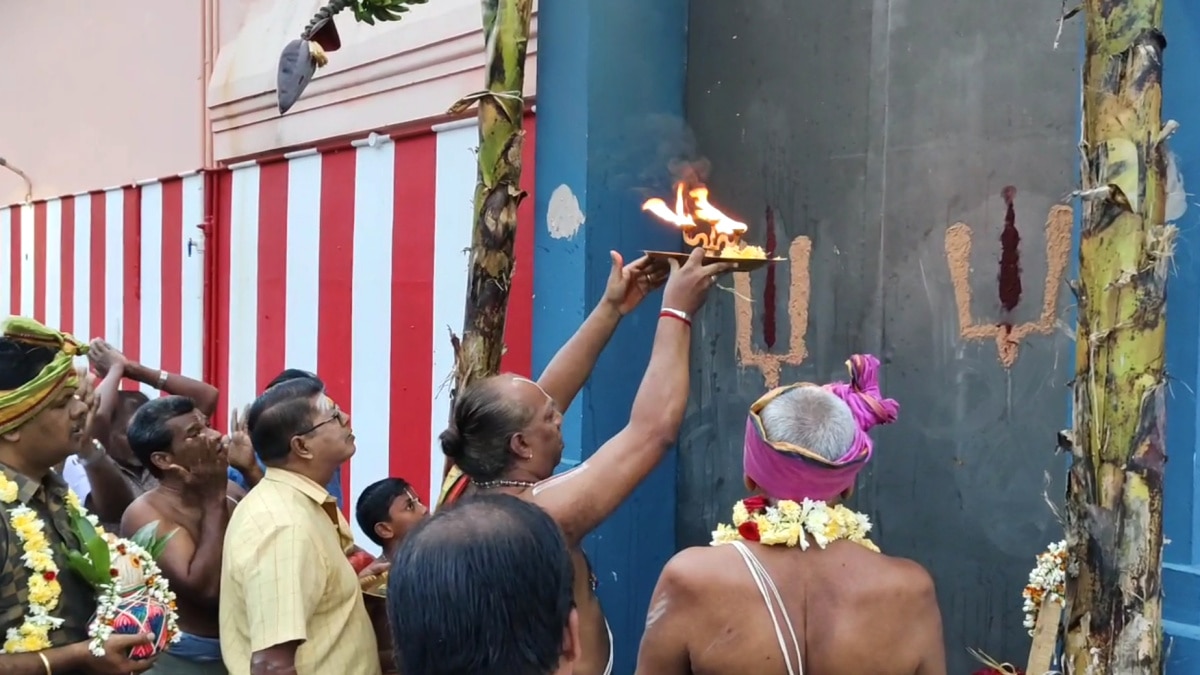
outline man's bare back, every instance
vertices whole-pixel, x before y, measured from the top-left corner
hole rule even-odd
[[[202,510],[195,504],[185,504],[179,493],[165,489],[160,486],[151,490],[137,498],[128,508],[122,522],[122,533],[131,534],[150,522],[159,521],[158,532],[162,535],[179,529],[171,539],[180,538],[180,546],[174,546],[170,541],[163,557],[187,555],[189,559],[201,535]],[[178,623],[183,632],[206,637],[218,637],[219,622],[215,607],[197,606],[184,594],[177,598]],[[241,487],[230,481],[227,488],[226,510],[229,515],[246,492]],[[187,561],[169,561],[164,561],[169,574],[172,562],[186,567]]]
[[[795,667],[795,650],[782,616],[776,615],[796,672],[812,675],[946,675],[941,620],[931,577],[913,561],[885,556],[848,541],[836,541],[823,550],[812,547],[808,551],[746,543],[776,585],[800,645],[803,670]],[[788,675],[772,619],[760,592],[739,552],[731,545],[687,549],[674,557],[663,571],[650,606],[636,674],[640,675]]]

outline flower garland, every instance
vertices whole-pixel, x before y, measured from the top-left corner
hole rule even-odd
[[[25,504],[9,508],[9,524],[23,547],[22,561],[30,573],[28,583],[29,610],[22,625],[8,630],[4,641],[2,653],[28,653],[46,650],[53,646],[48,634],[64,622],[50,613],[58,607],[62,591],[58,578],[59,568],[54,559],[53,549],[44,532],[45,523]],[[104,532],[95,516],[87,512],[74,492],[69,489],[66,498],[67,507],[75,516],[87,520],[108,544],[112,561],[123,561],[144,575],[147,594],[167,606],[166,631],[170,642],[177,642],[180,638],[175,609],[175,596],[154,559],[145,549],[132,542]],[[108,583],[98,588],[97,611],[88,629],[90,651],[99,657],[104,654],[103,644],[113,633],[113,622],[124,598],[114,583]],[[8,506],[18,502],[19,489],[15,482],[0,472],[0,500]],[[122,574],[115,566],[110,573],[115,578]]]
[[[143,547],[127,539],[123,539],[107,533],[101,533],[109,547],[110,559],[115,563],[110,572],[115,581],[98,589],[96,612],[87,632],[91,638],[89,649],[96,656],[103,656],[105,652],[103,645],[114,634],[114,622],[131,596],[116,581],[132,576],[143,579],[144,589],[139,591],[167,608],[165,623],[166,642],[177,643],[182,637],[177,624],[176,597],[153,556]],[[164,644],[161,636],[154,636],[157,644]]]
[[[54,559],[53,550],[44,532],[44,523],[33,510],[23,504],[9,509],[9,525],[21,544],[23,551],[21,560],[30,572],[28,583],[29,610],[22,625],[8,630],[3,645],[3,653],[23,653],[41,651],[52,647],[48,634],[64,621],[50,613],[57,608],[61,595],[61,587],[58,578],[59,569]],[[18,501],[18,485],[0,472],[0,501],[10,506]],[[67,506],[76,514],[87,519],[99,528],[98,520],[85,511],[73,491],[68,491]]]
[[[1047,597],[1050,601],[1065,605],[1065,592],[1067,553],[1066,542],[1063,540],[1049,545],[1046,551],[1037,555],[1036,564],[1029,574],[1029,581],[1022,593],[1024,601],[1023,608],[1025,615],[1024,625],[1028,630],[1029,635],[1033,636],[1039,612]]]
[[[741,540],[758,542],[767,545],[783,545],[806,550],[809,546],[809,536],[822,549],[834,541],[847,539],[878,553],[878,547],[866,537],[872,526],[868,517],[840,505],[830,506],[824,502],[805,499],[801,502],[782,500],[772,506],[765,497],[755,496],[736,502],[733,508],[732,525],[720,524],[712,534],[712,545],[719,545]]]

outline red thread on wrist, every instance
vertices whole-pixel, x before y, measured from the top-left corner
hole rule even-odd
[[[690,319],[684,317],[672,312],[664,311],[660,312],[659,318],[669,318],[677,320],[682,322],[690,328],[692,324]]]

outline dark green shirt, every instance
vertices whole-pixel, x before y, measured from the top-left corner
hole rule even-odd
[[[52,469],[40,484],[0,463],[0,471],[18,486],[18,500],[38,514],[44,525],[43,530],[54,551],[54,558],[59,570],[58,578],[62,591],[58,605],[51,615],[64,619],[62,625],[48,634],[54,647],[61,647],[87,639],[87,627],[96,609],[95,592],[87,582],[70,570],[63,552],[65,547],[78,548],[80,542],[71,528],[66,500],[68,487],[64,480]],[[4,553],[0,568],[0,642],[7,631],[22,626],[28,611],[28,580],[31,573],[22,560],[23,550],[20,538],[12,531],[7,503],[0,502],[0,550]]]

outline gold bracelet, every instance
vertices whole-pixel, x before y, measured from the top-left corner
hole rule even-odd
[[[53,671],[50,663],[48,659],[43,652],[37,652],[37,654],[40,658],[44,666],[46,675],[53,675]]]

